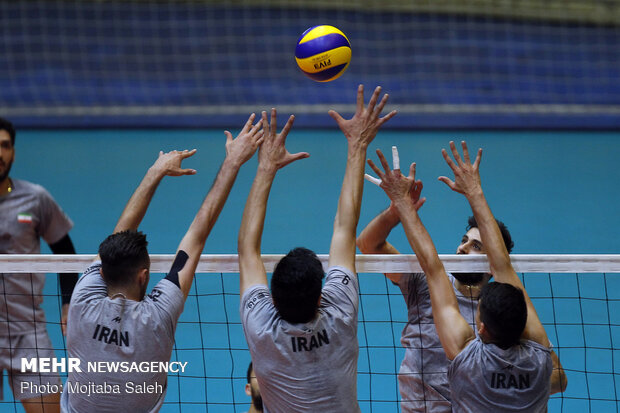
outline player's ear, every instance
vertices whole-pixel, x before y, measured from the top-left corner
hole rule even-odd
[[[250,383],[247,383],[245,386],[245,391],[246,395],[251,396],[251,387]]]
[[[484,338],[486,338],[485,339],[489,337],[489,335],[485,325],[481,320],[478,327],[478,333],[479,337]]]
[[[143,268],[139,270],[138,277],[139,284],[142,285],[149,282],[149,269],[145,268]]]

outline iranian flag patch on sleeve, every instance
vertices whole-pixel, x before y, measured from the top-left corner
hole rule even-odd
[[[18,213],[17,218],[18,222],[21,223],[32,223],[32,215],[28,213]]]

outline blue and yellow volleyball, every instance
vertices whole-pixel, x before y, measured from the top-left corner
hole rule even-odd
[[[349,40],[344,33],[335,27],[328,25],[320,25],[309,28],[302,34],[298,40],[295,53],[295,57],[297,64],[304,74],[315,81],[322,82],[328,82],[336,79],[341,76],[349,65],[351,58],[351,48]]]

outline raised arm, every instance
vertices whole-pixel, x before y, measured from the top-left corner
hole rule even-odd
[[[364,87],[360,85],[357,92],[357,111],[351,119],[346,120],[333,110],[329,111],[330,116],[335,120],[347,139],[348,145],[347,163],[334,223],[334,229],[330,249],[329,266],[337,265],[345,267],[355,272],[356,231],[360,213],[363,185],[363,178],[367,147],[375,137],[380,127],[397,113],[393,111],[382,117],[380,115],[388,99],[388,95],[386,93],[377,105],[378,98],[381,92],[381,87],[376,88],[366,108],[364,106]]]
[[[415,205],[409,193],[415,181],[415,163],[410,165],[409,177],[404,177],[399,169],[390,170],[387,162],[381,151],[376,150],[384,170],[383,173],[370,159],[368,162],[372,169],[378,174],[381,181],[380,187],[383,188],[397,210],[406,235],[426,276],[428,282],[434,321],[441,342],[447,357],[453,360],[469,342],[475,338],[474,331],[460,313],[457,300],[442,263],[439,258],[433,242],[430,236],[419,218]]]
[[[378,214],[362,231],[357,238],[356,243],[361,252],[365,254],[399,254],[399,251],[391,244],[387,240],[387,238],[393,228],[401,222],[397,210],[392,202],[390,207]],[[422,181],[416,180],[413,185],[410,192],[411,197],[417,211],[422,206],[426,199],[420,197],[421,191],[423,187]],[[398,273],[384,273],[392,282],[398,283],[402,274]]]
[[[173,151],[166,153],[160,151],[158,159],[149,169],[138,187],[134,192],[124,209],[114,229],[114,233],[126,230],[136,230],[141,222],[156,190],[163,177],[167,175],[171,176],[192,175],[197,172],[192,169],[181,169],[181,161],[195,154],[197,150]]]
[[[234,140],[231,132],[225,131],[226,139],[226,156],[209,191],[188,230],[179,245],[171,273],[178,273],[179,285],[186,298],[191,287],[197,266],[207,238],[217,219],[227,199],[241,166],[253,156],[263,139],[262,126],[260,121],[253,125],[255,115],[251,114],[238,136]]]
[[[463,194],[470,204],[479,229],[482,242],[485,247],[491,271],[496,281],[510,284],[521,289],[525,297],[528,313],[526,325],[522,337],[539,343],[546,346],[550,345],[547,336],[534,307],[520,279],[514,270],[499,228],[482,191],[479,169],[483,149],[479,149],[475,160],[472,165],[466,143],[462,140],[463,158],[459,155],[455,145],[451,140],[450,147],[455,160],[452,160],[444,148],[442,154],[448,165],[453,171],[455,176],[454,181],[444,176],[437,178],[456,192]]]
[[[271,109],[271,123],[267,122],[267,112],[262,112],[262,124],[265,136],[259,151],[259,162],[257,172],[247,200],[242,219],[238,240],[238,249],[240,273],[240,296],[250,287],[259,284],[267,284],[266,272],[261,257],[261,242],[268,198],[273,181],[278,170],[295,161],[310,156],[305,152],[290,154],[285,147],[285,141],[294,121],[294,116],[291,115],[281,132],[277,135],[277,118],[276,109]]]

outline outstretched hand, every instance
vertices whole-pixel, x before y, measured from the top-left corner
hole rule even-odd
[[[418,211],[426,201],[426,197],[420,198],[421,192],[423,188],[423,184],[421,180],[415,180],[409,192],[410,198],[414,205],[415,210]],[[393,202],[392,201],[389,208],[392,211],[396,210]],[[412,164],[414,170],[413,172],[415,176],[415,163]]]
[[[271,114],[271,121],[269,122],[265,111],[262,112],[262,126],[264,133],[264,140],[261,145],[259,151],[259,166],[266,168],[274,172],[297,160],[309,157],[309,153],[305,152],[301,152],[293,154],[289,153],[285,146],[286,138],[294,122],[294,115],[290,116],[287,122],[279,134],[277,132],[277,116],[276,109],[272,107]]]
[[[387,102],[389,95],[385,94],[377,106],[377,101],[381,91],[380,85],[375,89],[367,107],[364,107],[364,86],[359,84],[357,92],[357,106],[355,114],[351,119],[347,120],[334,110],[330,110],[328,113],[336,122],[348,140],[352,142],[360,143],[367,146],[375,137],[380,127],[398,113],[394,110],[382,117],[379,116]]]
[[[184,169],[180,167],[183,160],[194,155],[196,153],[196,149],[180,151],[175,150],[165,153],[162,151],[159,152],[159,156],[152,168],[159,172],[163,176],[174,176],[191,175],[196,174],[196,170],[192,169]]]
[[[259,121],[253,126],[255,115],[253,112],[249,117],[244,126],[238,135],[234,140],[231,132],[227,131],[224,132],[226,136],[226,157],[241,164],[247,162],[254,154],[264,139],[262,128],[263,126],[261,121]]]
[[[427,199],[419,198],[422,187],[421,181],[415,179],[416,169],[416,163],[411,163],[409,170],[409,176],[404,176],[399,169],[390,169],[386,159],[381,151],[378,148],[376,152],[384,170],[383,172],[376,166],[372,160],[368,159],[368,164],[379,177],[380,181],[378,184],[386,193],[392,202],[390,209],[399,201],[409,201],[417,211]]]
[[[410,189],[409,194],[412,202],[413,202],[415,210],[418,211],[426,201],[426,198],[420,198],[421,192],[423,188],[423,184],[421,180],[414,180],[413,184]],[[396,170],[400,171],[400,164],[397,147],[393,145],[392,149],[393,161],[393,170],[396,171]],[[382,180],[378,179],[366,174],[365,177],[367,180],[381,187]],[[398,215],[395,209],[394,202],[392,202],[387,210],[397,216]],[[413,170],[413,175],[415,178],[415,164],[416,163],[412,164]],[[370,160],[367,161],[371,164],[373,162]],[[380,157],[383,156],[382,152]]]
[[[449,186],[452,190],[467,196],[481,189],[481,183],[479,169],[483,149],[479,148],[476,158],[473,164],[471,163],[467,145],[465,141],[461,142],[463,153],[463,159],[461,158],[454,142],[450,140],[450,146],[455,162],[450,158],[446,150],[442,148],[442,154],[446,162],[454,173],[454,181],[445,176],[441,176],[437,179]]]

